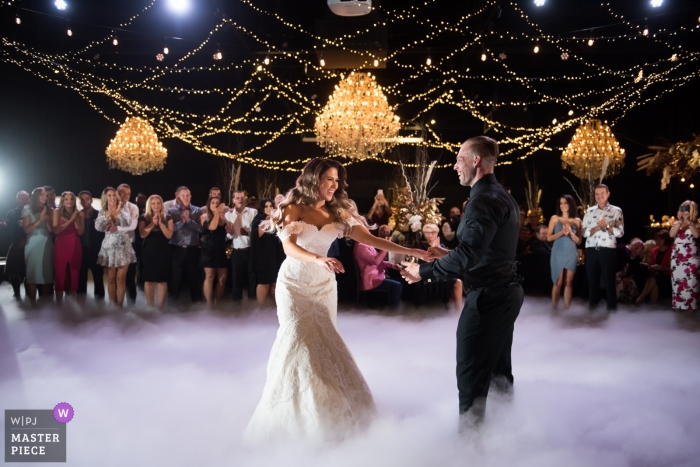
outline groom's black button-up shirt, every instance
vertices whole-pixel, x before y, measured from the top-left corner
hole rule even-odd
[[[467,206],[457,231],[458,245],[443,258],[432,263],[425,263],[420,266],[420,275],[422,279],[433,278],[437,279],[462,278],[466,287],[474,288],[505,285],[513,281],[516,273],[515,257],[520,224],[519,207],[510,194],[497,182],[494,174],[489,174],[478,180],[471,189],[470,195],[471,199]]]

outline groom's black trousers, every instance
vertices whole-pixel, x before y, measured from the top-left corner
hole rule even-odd
[[[503,375],[512,385],[513,381],[511,357],[514,323],[520,311],[524,298],[523,290],[518,282],[507,285],[468,290],[464,307],[459,320],[457,331],[457,381],[459,393],[459,406],[460,414],[467,412],[477,398],[486,398],[492,375]]]

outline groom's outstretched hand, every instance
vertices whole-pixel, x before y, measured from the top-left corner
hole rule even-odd
[[[420,265],[417,263],[413,263],[404,261],[400,264],[405,268],[401,270],[401,274],[406,281],[410,284],[412,284],[420,281],[421,279],[419,272]]]

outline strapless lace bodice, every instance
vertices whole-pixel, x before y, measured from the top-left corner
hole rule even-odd
[[[281,241],[283,241],[295,233],[297,236],[296,244],[302,248],[315,254],[325,256],[334,240],[343,236],[342,224],[335,222],[327,224],[320,228],[302,221],[294,221],[278,230],[278,235]]]

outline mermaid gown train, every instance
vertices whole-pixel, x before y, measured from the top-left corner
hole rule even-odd
[[[245,432],[245,441],[249,444],[274,440],[316,439],[320,440],[339,439],[368,423],[375,412],[373,397],[354,359],[339,333],[336,325],[337,305],[337,293],[335,275],[314,263],[304,262],[288,257],[282,263],[277,281],[276,296],[279,327],[267,366],[267,379],[262,397]],[[297,245],[314,254],[325,256],[332,242],[343,234],[338,223],[327,224],[321,228],[302,222],[292,222],[277,233],[282,241],[293,234],[297,234]]]

